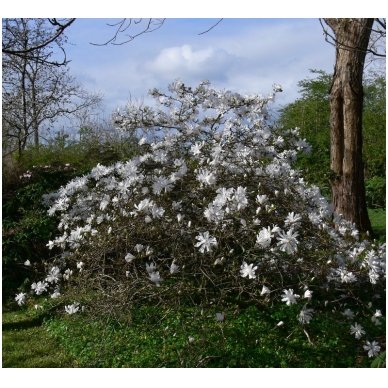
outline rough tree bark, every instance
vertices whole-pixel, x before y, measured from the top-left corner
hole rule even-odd
[[[371,231],[371,226],[367,211],[365,195],[364,172],[362,156],[362,121],[363,99],[363,87],[362,82],[364,65],[373,19],[324,19],[334,33],[336,52],[336,60],[332,86],[330,92],[331,159],[331,168],[333,172],[332,187],[332,198],[335,212],[343,215],[345,219],[355,223],[356,227],[362,232]]]

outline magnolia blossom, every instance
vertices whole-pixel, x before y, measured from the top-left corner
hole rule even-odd
[[[289,306],[297,303],[297,299],[300,298],[300,295],[294,294],[294,290],[292,289],[285,290],[285,288],[283,291],[282,298],[281,300],[287,304]]]
[[[217,321],[222,322],[223,322],[225,318],[225,314],[222,312],[217,312],[215,315]]]
[[[65,280],[69,280],[70,277],[73,273],[73,271],[69,269],[66,269],[63,275],[63,279]]]
[[[360,324],[356,323],[353,325],[351,325],[350,330],[350,334],[354,334],[356,339],[360,339],[363,334],[365,334],[365,332]]]
[[[248,198],[247,200],[246,191],[247,189],[248,188],[239,186],[235,191],[234,196],[233,194],[232,200],[234,204],[238,211],[243,209],[247,207],[248,203]]]
[[[136,211],[141,212],[143,211],[144,212],[148,210],[149,208],[153,206],[153,201],[152,201],[148,198],[147,198],[143,200],[138,204],[136,205],[135,206]]]
[[[43,292],[47,291],[48,284],[45,282],[40,281],[37,283],[32,283],[31,287],[32,291],[33,289],[37,295],[41,295]]]
[[[138,253],[142,252],[144,249],[144,245],[140,244],[136,244],[134,248]]]
[[[157,195],[159,195],[163,192],[161,191],[167,192],[171,191],[173,187],[173,185],[170,179],[166,178],[167,177],[159,176],[161,177],[156,177],[152,186],[153,192]]]
[[[149,272],[149,276],[150,280],[156,284],[156,286],[160,286],[161,281],[163,281],[163,280],[160,275],[159,272]]]
[[[149,263],[151,264],[146,263],[146,270],[148,273],[149,274],[153,273],[156,269],[156,264],[154,263]]]
[[[178,272],[179,272],[179,266],[177,266],[173,261],[170,267],[170,274],[174,274]]]
[[[57,283],[60,279],[61,277],[60,270],[59,268],[55,266],[54,268],[53,266],[49,272],[48,276],[46,277],[46,281],[50,283]]]
[[[55,299],[60,297],[61,295],[59,291],[59,289],[55,289],[54,292],[49,296],[53,299]]]
[[[126,258],[124,258],[127,263],[129,263],[133,261],[136,257],[132,254],[128,252],[125,257]]]
[[[195,238],[199,241],[195,244],[195,247],[199,247],[199,251],[202,253],[205,253],[205,251],[210,252],[212,252],[212,247],[217,247],[217,241],[215,237],[210,236],[208,231],[201,233]]]
[[[353,319],[355,315],[353,311],[348,308],[341,314],[343,315],[348,319]]]
[[[25,266],[31,266],[31,264],[30,260],[26,260],[24,263]]]
[[[295,238],[298,237],[298,233],[293,231],[292,228],[285,233],[282,231],[279,232],[278,242],[277,245],[281,251],[283,251],[289,254],[294,254],[297,250],[298,240]]]
[[[373,342],[366,341],[364,347],[363,345],[364,350],[368,352],[368,356],[369,358],[377,356],[379,353],[381,348],[376,341],[371,341]]]
[[[295,214],[294,212],[290,212],[287,216],[285,220],[285,225],[290,227],[295,226],[293,227],[299,226],[300,222],[302,218],[299,214]]]
[[[74,314],[78,312],[80,308],[80,306],[78,302],[76,302],[70,305],[66,305],[65,308],[65,312],[70,315]]]
[[[204,212],[204,216],[208,219],[206,220],[217,223],[221,222],[224,218],[225,214],[225,211],[222,206],[219,205],[215,203],[210,203]]]
[[[15,298],[15,300],[18,304],[19,306],[23,306],[21,305],[25,304],[26,298],[26,294],[22,292],[22,293],[17,294]]]
[[[381,323],[380,319],[382,316],[381,310],[376,310],[376,311],[372,317],[371,319],[373,323],[377,326],[381,325]]]
[[[308,289],[306,290],[305,290],[303,298],[309,299],[309,301],[312,297],[313,292]]]
[[[247,275],[249,279],[253,279],[256,277],[255,272],[257,270],[257,266],[253,267],[253,264],[249,264],[249,265],[244,261],[240,268],[240,273],[242,277],[247,277]]]
[[[55,242],[50,240],[46,245],[50,251],[51,250],[54,248],[55,244]]]
[[[315,311],[312,309],[308,308],[307,309],[305,305],[302,310],[300,312],[298,316],[298,318],[299,322],[303,324],[307,324],[311,321],[312,317],[312,313]]]
[[[216,175],[212,172],[206,169],[200,169],[197,175],[197,180],[202,183],[210,186],[215,184],[216,182]]]
[[[201,154],[201,150],[204,145],[204,142],[199,143],[197,142],[191,146],[190,152],[195,156],[199,156]]]
[[[256,243],[262,247],[264,248],[268,248],[271,244],[271,239],[273,236],[271,232],[271,228],[269,227],[267,228],[262,228],[258,235],[256,239]]]
[[[266,294],[270,294],[270,290],[267,286],[263,285],[260,295],[262,296]]]
[[[261,205],[265,204],[266,203],[268,199],[267,195],[262,195],[258,194],[256,197],[256,201]]]

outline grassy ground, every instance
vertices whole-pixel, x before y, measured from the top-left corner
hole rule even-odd
[[[225,310],[225,319],[222,323],[215,319],[215,309],[202,310],[198,307],[181,307],[166,309],[161,307],[145,306],[135,308],[126,322],[110,321],[88,317],[86,314],[56,318],[46,323],[49,332],[59,340],[66,350],[76,358],[82,367],[97,367],[156,368],[165,367],[238,368],[341,367],[369,367],[371,362],[360,348],[358,341],[349,335],[349,325],[340,314],[328,314],[312,321],[305,329],[296,323],[299,306],[280,305],[268,308],[250,307],[244,310],[232,309]],[[284,324],[278,325],[281,320]]]
[[[3,321],[2,328],[2,350],[3,368],[45,368],[68,367],[75,367],[76,365],[73,358],[63,350],[53,338],[49,336],[46,329],[42,325],[42,320],[31,316],[23,310],[3,312],[2,317]]]
[[[126,322],[109,321],[91,317],[86,315],[65,316],[61,314],[45,321],[31,317],[31,311],[22,310],[3,313],[3,367],[50,367],[131,367],[213,367],[217,368],[236,367],[367,367],[371,363],[359,349],[356,342],[348,334],[348,325],[332,316],[324,317],[311,323],[307,329],[311,344],[302,328],[294,329],[298,306],[289,307],[284,305],[274,309],[260,309],[254,306],[242,311],[234,310],[225,310],[225,322],[216,321],[214,309],[203,310],[199,308],[162,309],[158,307],[146,306],[135,309]],[[285,325],[277,326],[278,321],[283,321]]]
[[[368,212],[372,226],[374,232],[379,241],[386,241],[386,210],[384,209],[368,209]]]

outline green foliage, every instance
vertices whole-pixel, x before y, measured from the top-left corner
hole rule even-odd
[[[385,161],[386,149],[386,84],[385,77],[374,73],[366,74],[364,82],[364,93],[363,130],[363,146],[365,170],[365,176],[367,180],[373,177],[378,176],[385,179],[386,171]]]
[[[369,362],[364,355],[360,355],[357,341],[349,336],[349,324],[338,314],[320,315],[319,321],[312,320],[306,327],[295,327],[299,307],[282,305],[275,307],[264,309],[253,306],[240,311],[237,307],[225,310],[225,321],[219,323],[214,316],[218,309],[183,308],[171,310],[147,306],[138,306],[128,313],[128,320],[120,322],[80,315],[57,318],[46,322],[48,330],[72,356],[76,358],[82,367],[254,367],[342,367],[369,366]],[[282,320],[284,325],[276,326]]]
[[[332,76],[320,70],[310,70],[315,78],[307,78],[297,83],[300,89],[301,97],[283,108],[279,122],[282,127],[287,128],[299,127],[301,137],[306,139],[312,147],[312,152],[307,155],[305,154],[300,156],[297,163],[297,167],[303,170],[306,180],[319,186],[324,194],[328,196],[330,192],[330,155],[329,116],[330,112],[329,107],[329,90]]]
[[[42,203],[42,195],[59,187],[68,180],[74,177],[74,170],[65,166],[41,168],[31,169],[26,176],[21,178],[18,187],[10,188],[3,197],[3,249],[2,253],[3,271],[3,300],[14,294],[17,288],[22,285],[26,278],[34,277],[41,268],[42,262],[50,256],[46,247],[47,241],[56,233],[56,220],[47,216],[47,210]],[[31,267],[25,266],[24,262],[28,259],[32,263]]]
[[[384,351],[375,358],[371,364],[371,367],[374,368],[385,368],[386,366],[386,352]]]
[[[386,181],[385,177],[377,176],[373,176],[372,178],[366,181],[365,185],[367,206],[370,208],[386,208]]]

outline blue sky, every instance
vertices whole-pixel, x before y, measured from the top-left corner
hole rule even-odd
[[[219,19],[167,19],[162,27],[156,31],[140,36],[130,43],[118,46],[94,46],[89,43],[103,43],[113,35],[114,28],[107,26],[113,19],[78,19],[68,31],[69,44],[66,49],[72,74],[89,90],[102,93],[104,97],[105,111],[108,114],[118,106],[122,106],[131,99],[148,101],[147,92],[151,87],[166,88],[168,84],[177,78],[192,86],[207,78],[214,86],[244,93],[268,94],[274,82],[283,85],[284,92],[278,97],[278,104],[282,105],[294,100],[297,96],[297,82],[309,75],[309,69],[321,69],[332,72],[335,56],[334,48],[325,42],[320,24],[318,19],[270,19],[266,18],[244,19],[225,19],[215,28],[203,35],[198,35],[214,24]]]

